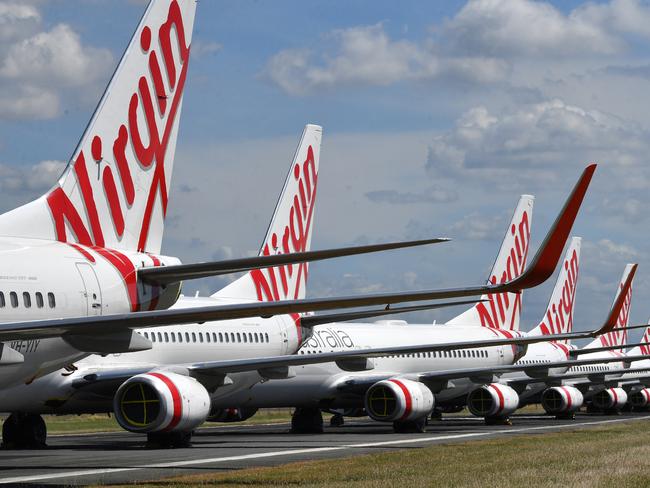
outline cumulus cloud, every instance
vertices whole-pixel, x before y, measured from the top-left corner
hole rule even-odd
[[[416,43],[404,39],[396,40],[390,38],[381,24],[336,30],[325,37],[325,43],[331,46],[332,53],[317,53],[304,49],[291,49],[280,51],[269,60],[264,74],[287,93],[300,95],[337,85],[369,85],[384,86],[405,81],[423,81],[448,76],[467,81],[490,82],[502,80],[507,73],[507,65],[499,60],[473,56],[466,56],[449,58],[436,52],[436,46],[428,42]]]
[[[0,188],[2,191],[15,193],[21,196],[36,195],[49,189],[62,173],[67,163],[60,161],[47,160],[28,167],[5,165],[0,164]]]
[[[384,86],[402,82],[425,81],[448,78],[463,82],[489,84],[505,81],[512,69],[515,58],[531,59],[535,57],[549,59],[581,58],[587,56],[611,56],[628,48],[630,35],[645,38],[650,36],[650,6],[637,0],[612,0],[608,3],[583,5],[566,14],[546,2],[527,0],[470,0],[455,16],[443,23],[432,27],[430,36],[417,40],[390,38],[382,24],[356,26],[332,31],[323,35],[318,52],[307,49],[285,49],[270,57],[263,74],[288,94],[304,95],[321,89],[347,85]]]
[[[589,53],[610,54],[623,48],[622,41],[607,31],[605,19],[609,16],[603,11],[599,19],[596,14],[586,15],[586,11],[573,11],[567,16],[548,3],[529,0],[474,0],[469,2],[444,26],[443,35],[447,37],[453,49],[462,52],[480,53],[497,56],[528,55],[542,55],[563,56]]]
[[[430,147],[427,164],[427,169],[449,175],[467,174],[473,171],[483,171],[483,175],[499,178],[503,175],[502,170],[536,170],[539,177],[542,170],[554,171],[555,167],[571,161],[585,163],[589,159],[605,160],[609,163],[624,166],[644,165],[649,148],[649,135],[636,125],[612,115],[567,104],[561,100],[556,99],[535,104],[519,106],[516,110],[493,114],[484,107],[475,107],[463,114],[457,121],[453,129],[435,137]]]
[[[110,71],[113,64],[112,54],[107,50],[84,45],[78,34],[68,24],[59,24],[47,30],[43,27],[40,13],[34,5],[7,3],[0,3],[0,80],[3,86],[3,92],[0,96],[0,118],[9,119],[48,119],[57,116],[60,112],[63,98],[68,96],[78,99],[85,89],[96,91],[97,82],[104,79]]]

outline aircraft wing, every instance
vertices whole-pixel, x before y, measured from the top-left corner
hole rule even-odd
[[[461,288],[401,292],[349,297],[322,298],[271,302],[255,302],[209,307],[185,308],[111,315],[6,323],[0,324],[0,341],[29,338],[87,336],[92,335],[96,337],[102,334],[113,336],[139,328],[195,323],[252,317],[267,317],[280,314],[301,313],[342,308],[354,308],[366,306],[384,306],[397,303],[455,298],[518,291],[539,285],[551,276],[562,252],[596,167],[593,163],[584,170],[528,268],[518,277],[504,283]],[[151,344],[141,344],[140,348],[148,348]],[[126,350],[118,348],[111,352]],[[127,341],[133,341],[130,335]],[[141,342],[147,341],[141,337]]]
[[[549,376],[548,372],[550,369],[616,362],[622,362],[622,358],[596,358],[588,360],[572,360],[533,364],[522,364],[506,365],[494,367],[478,368],[468,368],[453,370],[445,370],[422,373],[417,374],[419,380],[425,382],[428,380],[451,380],[460,378],[497,375],[514,372],[523,372],[529,377],[538,381],[548,378],[557,378],[558,375]],[[639,355],[624,358],[624,362],[632,362],[649,359],[650,355]],[[582,372],[580,376],[587,376],[590,372]],[[604,371],[597,374],[607,374],[610,372]]]
[[[155,267],[141,268],[137,270],[138,278],[148,283],[159,285],[165,285],[181,281],[248,271],[255,269],[302,263],[397,249],[447,242],[450,238],[434,238],[430,239],[330,249],[283,254],[260,256],[218,261]]]

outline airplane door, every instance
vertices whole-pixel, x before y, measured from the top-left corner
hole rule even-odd
[[[102,303],[101,290],[95,272],[89,264],[85,263],[77,263],[76,265],[78,269],[85,287],[85,291],[84,293],[87,300],[87,315],[89,316],[102,314]]]

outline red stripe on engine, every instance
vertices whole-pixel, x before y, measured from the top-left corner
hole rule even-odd
[[[614,388],[609,389],[614,397],[614,405],[615,407],[618,403],[618,397],[616,392]]]
[[[402,391],[405,397],[406,404],[405,411],[400,420],[406,419],[410,414],[412,410],[412,398],[409,391],[403,383],[399,381],[394,379],[390,379],[389,381],[397,385]]]
[[[172,396],[173,404],[173,413],[172,418],[170,422],[162,431],[169,431],[176,427],[181,420],[182,410],[182,406],[181,397],[177,387],[169,378],[164,375],[160,373],[149,373],[150,376],[153,376],[163,381],[168,388]]]
[[[566,394],[567,400],[567,409],[570,409],[572,405],[572,401],[570,393],[566,387],[560,387],[562,391]]]
[[[503,394],[497,386],[493,384],[487,386],[492,389],[496,392],[499,399],[499,410],[495,413],[499,413],[503,411],[504,407],[504,398]]]

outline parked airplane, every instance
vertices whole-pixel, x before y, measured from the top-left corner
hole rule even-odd
[[[610,350],[584,354],[597,345],[608,343],[616,337],[625,335],[627,331],[632,283],[636,265],[628,265],[622,277],[614,303],[628,278],[631,284],[624,298],[613,331],[598,337],[588,346],[580,350],[563,341],[542,343],[531,346],[525,356],[516,362],[515,366],[530,366],[530,369],[502,374],[495,383],[483,385],[470,393],[467,398],[467,404],[471,413],[485,418],[488,423],[509,423],[509,414],[530,403],[541,403],[547,412],[562,418],[573,417],[575,411],[581,407],[583,402],[583,392],[572,386],[566,386],[549,379],[578,372],[599,372],[621,368],[621,355],[612,355]],[[573,308],[579,268],[580,241],[574,240],[568,250],[549,304],[541,322],[530,334],[545,335],[560,331],[571,332],[573,324]],[[496,412],[501,397],[505,397],[507,406]],[[573,362],[579,356],[582,361]]]
[[[431,336],[432,344],[423,344],[422,338],[406,343],[395,340],[405,334],[402,326],[389,337],[386,329],[368,325],[366,337],[383,337],[385,347],[359,351],[364,343],[351,343],[339,336],[332,337],[339,347],[337,352],[308,355],[282,356],[301,344],[298,334],[322,321],[331,322],[331,318],[304,316],[295,321],[287,316],[218,324],[208,323],[182,327],[164,324],[154,329],[137,331],[152,342],[154,349],[117,357],[91,358],[78,362],[69,370],[49,375],[30,384],[6,390],[0,402],[0,410],[17,413],[3,428],[4,440],[7,445],[43,443],[45,436],[45,427],[38,413],[58,412],[115,411],[118,420],[125,429],[146,433],[151,441],[166,444],[184,444],[190,439],[192,429],[211,416],[218,415],[219,399],[235,395],[262,379],[285,378],[293,376],[289,366],[332,361],[349,370],[367,369],[371,363],[366,357],[380,357],[389,354],[435,354],[456,358],[491,358],[496,360],[523,345],[547,339],[538,337],[522,337],[516,333],[501,333],[484,328],[476,335],[469,338],[458,329],[456,334]],[[196,307],[197,303],[207,303],[226,295],[236,300],[256,300],[245,305],[262,317],[268,309],[275,315],[276,306],[283,312],[300,307],[302,312],[330,300],[350,306],[398,302],[443,295],[460,296],[465,290],[408,292],[363,297],[258,303],[260,289],[246,284],[258,273],[255,269],[214,297],[182,300],[187,307],[181,310],[189,314],[194,310],[242,310],[242,305],[227,305],[219,307]],[[591,176],[588,170],[576,186],[530,266],[522,273],[525,255],[519,254],[515,263],[510,259],[500,260],[501,281],[518,286],[536,284],[550,276],[566,241],[586,188],[585,179]],[[524,223],[516,234],[523,237],[509,240],[512,249],[527,250],[529,223]],[[287,208],[280,203],[266,241],[274,237],[276,225],[286,226],[286,212],[277,214],[278,210]],[[518,223],[529,222],[524,215],[532,201],[525,197],[517,214]],[[351,316],[376,316],[400,309],[353,312]],[[133,327],[138,327],[130,314],[121,318]],[[476,288],[488,292],[498,285]],[[203,359],[216,357],[224,358],[218,361]],[[266,283],[273,282],[271,273]],[[281,201],[286,198],[286,186]],[[191,315],[195,320],[203,315]]]
[[[159,324],[156,312],[170,308],[178,298],[182,280],[273,266],[272,271],[255,271],[247,287],[254,287],[269,300],[305,298],[298,292],[307,272],[307,261],[363,253],[424,243],[401,243],[309,252],[313,206],[317,183],[321,127],[307,125],[288,183],[292,201],[283,202],[286,224],[258,257],[182,265],[177,258],[160,254],[183,92],[187,73],[196,0],[155,0],[150,3],[65,171],[53,188],[40,198],[0,216],[0,321],[5,323],[0,328],[0,387],[23,382],[57,369],[88,354],[128,352],[152,348],[151,341],[125,324],[123,315],[142,311],[131,323],[143,327]],[[201,314],[175,322],[174,318],[184,313],[177,310],[166,316],[167,323],[193,323]],[[273,273],[279,273],[279,283],[269,279]],[[292,293],[276,289],[292,285]],[[224,297],[218,304],[232,303]],[[432,239],[426,243],[440,242],[445,239]],[[244,316],[258,313],[249,309]]]

